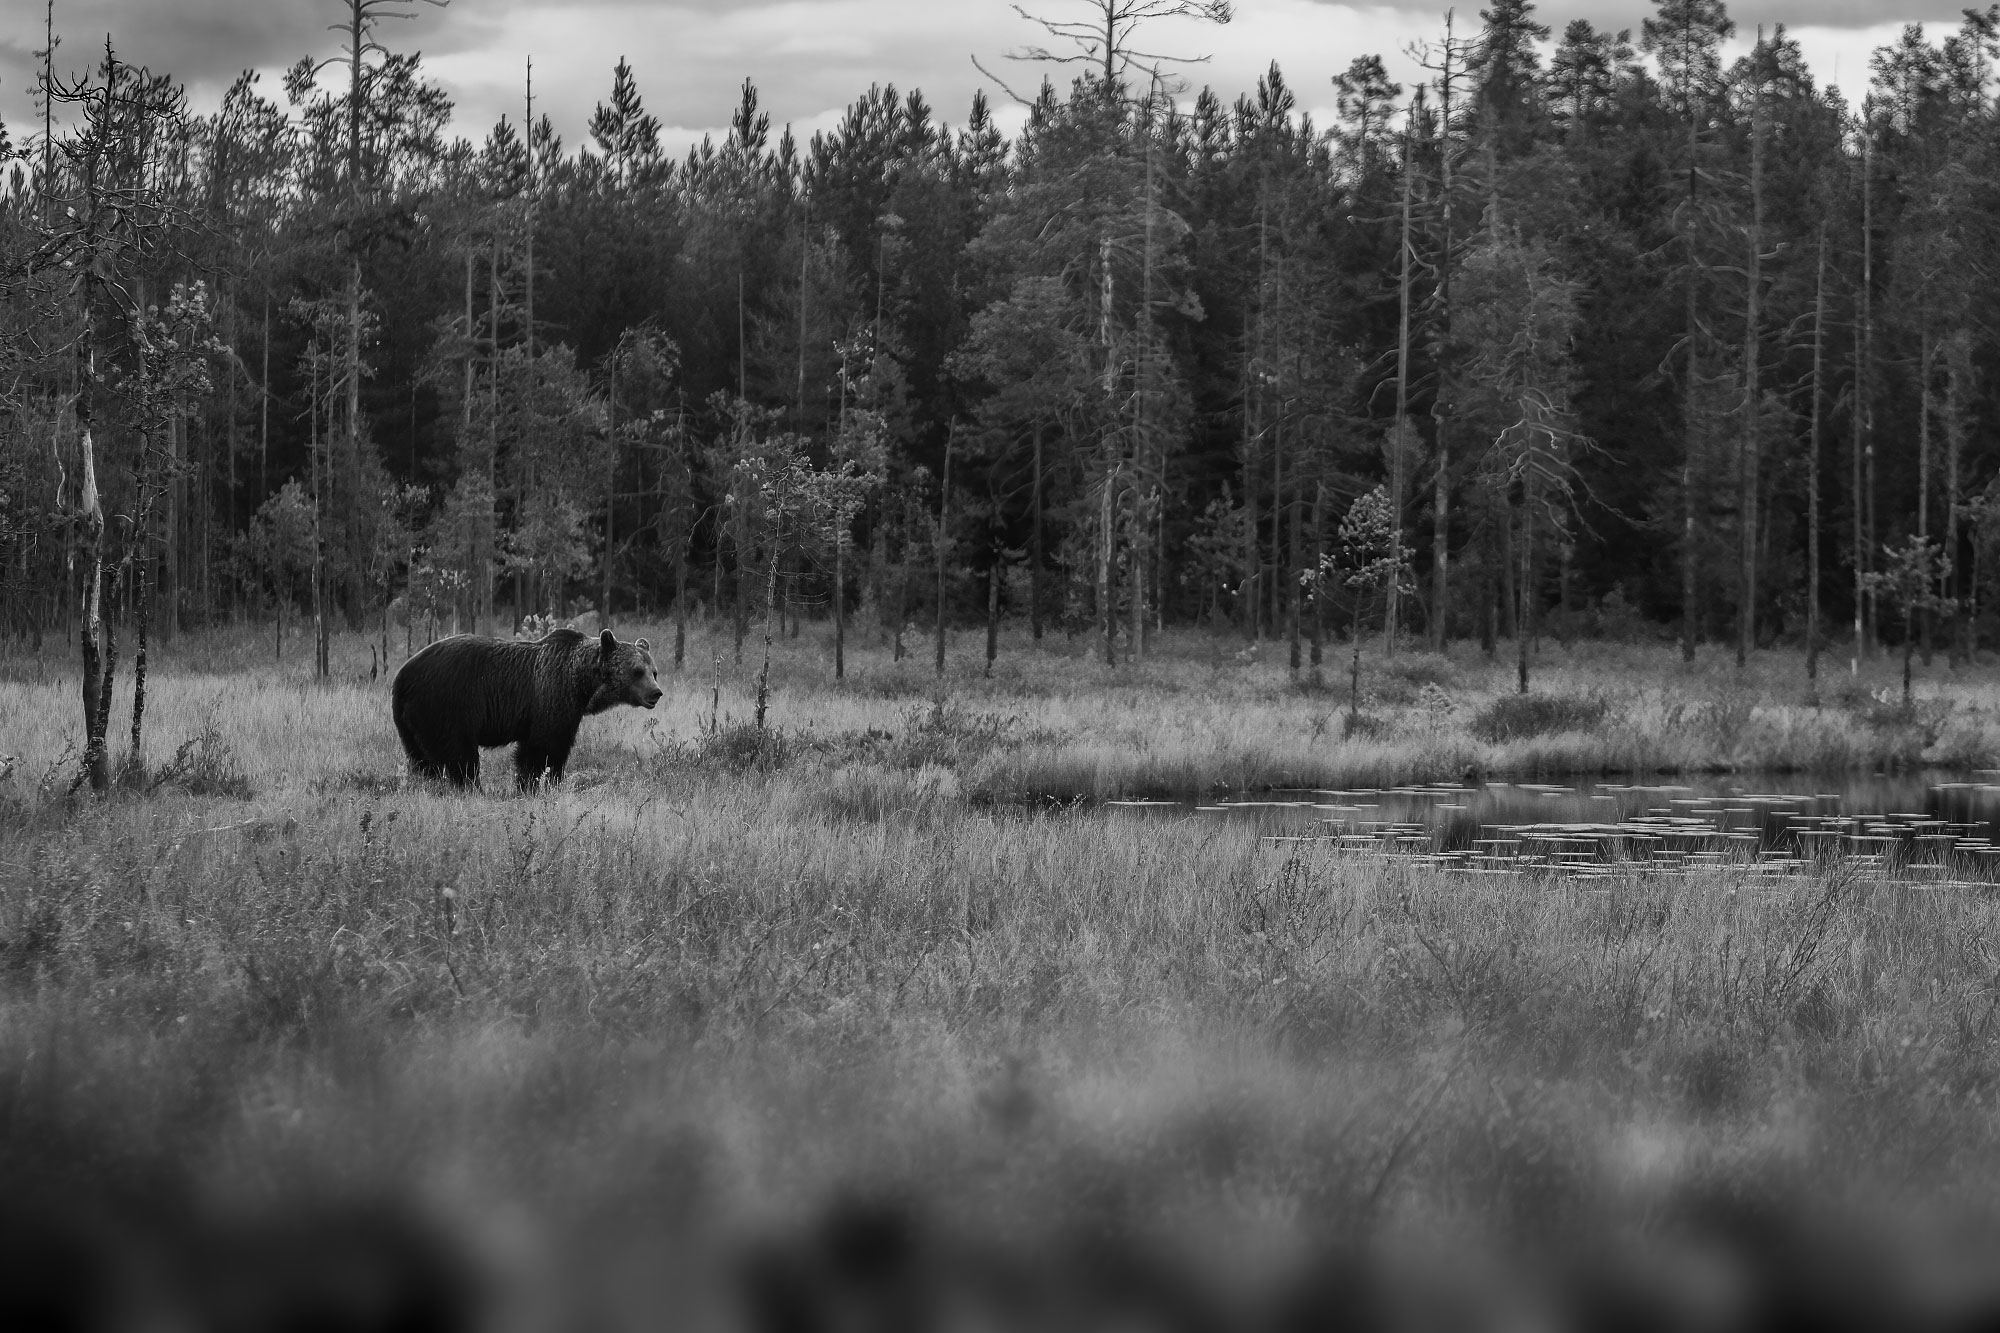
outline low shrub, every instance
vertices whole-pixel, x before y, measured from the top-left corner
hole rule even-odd
[[[1473,735],[1482,741],[1494,743],[1525,739],[1567,731],[1587,730],[1600,724],[1608,712],[1608,700],[1598,695],[1515,694],[1501,696],[1479,710],[1469,724]]]
[[[1383,663],[1374,679],[1366,682],[1366,693],[1377,702],[1393,706],[1407,706],[1417,703],[1428,692],[1457,686],[1460,676],[1446,657],[1429,654],[1414,654]]]
[[[1662,720],[1662,730],[1669,733],[1691,732],[1717,747],[1728,748],[1745,734],[1755,715],[1757,705],[1754,696],[1736,689],[1702,701],[1678,701],[1666,707]]]
[[[703,725],[692,739],[686,741],[668,740],[659,742],[663,758],[671,767],[688,767],[734,773],[778,771],[788,766],[804,746],[803,738],[789,735],[777,728],[760,728],[749,722],[724,721],[712,726]]]
[[[1287,681],[1283,688],[1285,693],[1308,698],[1337,695],[1345,698],[1349,687],[1344,677],[1330,681],[1323,667],[1314,667],[1309,674],[1296,675]]]
[[[963,789],[957,776],[949,770],[930,765],[912,770],[887,770],[865,765],[844,766],[813,784],[809,803],[835,818],[875,824],[899,814],[918,822],[963,805]]]
[[[322,793],[332,791],[350,791],[372,796],[379,796],[400,790],[406,779],[401,772],[356,767],[312,782],[313,789]]]
[[[1616,643],[1638,643],[1659,637],[1659,627],[1648,621],[1644,614],[1627,599],[1622,585],[1614,585],[1589,615],[1589,629],[1601,640]]]
[[[1915,698],[1905,702],[1897,690],[1884,689],[1847,707],[1857,720],[1880,732],[1911,731],[1920,738],[1924,747],[1934,745],[1942,734],[1953,709],[1952,700],[1936,698]]]
[[[169,786],[179,787],[190,795],[248,799],[253,795],[252,785],[217,726],[212,721],[182,741],[171,758],[151,772],[136,756],[130,759],[119,778],[124,784],[138,790],[156,791]]]
[[[1382,670],[1385,676],[1407,682],[1418,687],[1429,685],[1441,687],[1456,684],[1459,678],[1457,670],[1448,658],[1438,654],[1418,653],[1397,658],[1387,663]]]
[[[1014,750],[1031,743],[1043,743],[1056,739],[1042,731],[1021,726],[1020,719],[997,713],[970,710],[955,702],[940,698],[907,707],[900,726],[892,729],[876,728],[835,735],[814,747],[834,759],[871,762],[907,771],[934,768],[963,772],[993,754]]]
[[[1367,714],[1357,714],[1349,712],[1340,715],[1341,732],[1343,739],[1379,739],[1389,734],[1389,727],[1381,718]]]

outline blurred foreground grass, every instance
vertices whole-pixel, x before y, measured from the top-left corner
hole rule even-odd
[[[1428,762],[1642,744],[1721,745],[1726,730],[1808,728],[1874,745],[1906,728],[1981,737],[1990,686],[1931,681],[1928,714],[1900,716],[1864,692],[1815,711],[1774,662],[1745,683],[1607,649],[1545,664],[1552,691],[1611,698],[1596,726],[1655,729],[1478,741],[1470,720],[1505,693],[1504,666],[1421,658],[1371,678],[1376,735],[1342,741],[1336,703],[1204,639],[1118,676],[1077,658],[1014,656],[990,683],[868,655],[838,688],[804,647],[779,662],[775,741],[744,733],[741,676],[701,641],[658,718],[627,710],[588,722],[568,786],[542,799],[448,795],[407,785],[363,641],[342,643],[336,684],[315,686],[221,639],[174,644],[154,667],[153,763],[104,804],[61,795],[75,668],[10,659],[0,684],[0,749],[20,756],[0,804],[0,1325],[87,1315],[81,1326],[310,1327],[1207,1328],[1635,1327],[1685,1328],[1972,1327],[1995,1309],[1989,1208],[2000,1167],[2000,903],[1979,893],[1893,885],[1844,872],[1769,885],[1719,871],[1691,883],[1465,882],[1358,860],[1268,849],[1242,827],[1102,820],[1013,800]]]

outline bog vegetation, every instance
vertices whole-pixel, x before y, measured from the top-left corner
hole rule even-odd
[[[1770,883],[1720,867],[1682,882],[1475,881],[1262,843],[1245,827],[1102,821],[1074,807],[1109,798],[1590,773],[1996,765],[2000,695],[1975,669],[1990,636],[1994,206],[1996,9],[1881,50],[1862,108],[1819,86],[1781,27],[1729,63],[1720,0],[1659,0],[1634,39],[1575,21],[1556,38],[1517,0],[1425,45],[1426,83],[1406,90],[1357,52],[1329,127],[1312,124],[1277,66],[1234,106],[1140,66],[1150,14],[1227,20],[1226,4],[1090,0],[1103,37],[1038,91],[1011,141],[981,99],[952,127],[916,92],[874,87],[810,144],[772,126],[748,83],[726,134],[672,160],[624,62],[578,147],[533,112],[467,139],[378,0],[341,0],[345,47],[197,114],[171,76],[43,36],[41,124],[13,127],[0,221],[0,1068],[0,1232],[54,1299],[150,1300],[277,1327],[330,1255],[434,1313],[460,1298],[447,1269],[617,1322],[742,1272],[761,1327],[971,1308],[1027,1328],[1080,1308],[1107,1322],[1281,1293],[1243,1327],[1295,1326],[1382,1295],[1384,1251],[1604,1256],[1568,1318],[1649,1288],[1603,1253],[1678,1218],[1752,1275],[1713,1299],[1782,1312],[1842,1208],[1921,1198],[1976,1212],[1997,1182],[1996,899],[1837,868]],[[414,646],[457,629],[536,635],[582,611],[661,645],[663,709],[590,719],[564,787],[536,797],[445,794],[406,779],[387,718],[387,678]],[[443,1219],[451,1263],[407,1237]],[[105,1253],[119,1282],[65,1282]]]
[[[1881,1223],[1889,1199],[1977,1210],[1996,1182],[1993,896],[1909,885],[1850,867],[1771,882],[1721,866],[1679,881],[1473,880],[1260,841],[1253,826],[1110,819],[1070,808],[1078,797],[1304,781],[1354,783],[1638,759],[1767,764],[1778,746],[1808,746],[1812,763],[1993,762],[2000,696],[1964,687],[1901,708],[1895,663],[1876,664],[1850,697],[1804,703],[1795,655],[1742,678],[1724,661],[1689,674],[1668,649],[1549,648],[1536,664],[1555,705],[1524,709],[1509,664],[1411,654],[1363,672],[1364,733],[1343,737],[1346,690],[1299,690],[1282,662],[1242,663],[1230,643],[1171,633],[1149,660],[1111,680],[1090,646],[1010,642],[990,678],[975,635],[951,643],[946,676],[864,641],[833,681],[825,628],[777,637],[761,729],[754,671],[730,665],[731,625],[696,625],[659,711],[590,718],[563,788],[522,798],[493,754],[485,796],[407,780],[368,635],[335,635],[326,682],[305,653],[272,667],[263,631],[182,637],[160,651],[147,752],[114,745],[108,799],[75,793],[74,668],[12,655],[0,691],[17,760],[0,785],[0,1034],[10,1116],[0,1146],[17,1218],[200,1302],[243,1298],[325,1299],[306,1274],[373,1272],[377,1299],[421,1300],[466,1263],[476,1291],[645,1322],[654,1301],[731,1291],[820,1311],[862,1302],[996,1300],[1022,1328],[1057,1310],[1193,1309],[1283,1298],[1334,1311],[1361,1297],[1326,1276],[1402,1253],[1419,1292],[1451,1273],[1479,1303],[1563,1273],[1535,1265],[1585,1245],[1610,1274],[1675,1234],[1812,1296],[1853,1215]],[[1489,1245],[1516,1267],[1503,1290],[1464,1265]],[[1800,1267],[1767,1273],[1766,1240]]]

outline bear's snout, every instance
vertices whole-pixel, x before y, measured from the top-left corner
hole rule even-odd
[[[653,709],[663,696],[663,691],[655,686],[644,700],[642,705],[649,710]]]

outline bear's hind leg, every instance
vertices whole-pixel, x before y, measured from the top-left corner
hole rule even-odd
[[[416,733],[409,725],[398,710],[393,719],[411,769],[415,776],[424,779],[435,779],[443,775],[442,766],[429,754]]]
[[[452,748],[442,756],[440,764],[444,776],[456,787],[478,789],[480,785],[480,773],[479,750],[475,744]]]
[[[559,771],[551,771],[550,756],[544,751],[523,741],[516,747],[515,762],[518,788],[525,793],[533,793],[538,790],[545,775],[552,781],[560,776]]]
[[[558,742],[550,747],[545,757],[548,781],[552,784],[559,783],[563,779],[570,750],[570,745]]]

